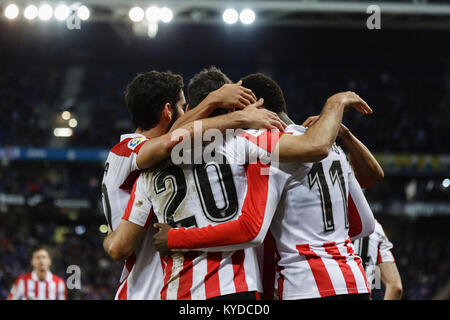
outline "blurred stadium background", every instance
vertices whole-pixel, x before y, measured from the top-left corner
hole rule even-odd
[[[385,180],[365,192],[372,208],[394,246],[394,253],[404,286],[404,299],[450,299],[450,45],[450,4],[446,1],[189,1],[131,1],[93,0],[75,4],[66,2],[66,9],[57,8],[60,1],[45,1],[50,7],[41,7],[41,1],[0,1],[0,299],[6,298],[14,280],[20,273],[29,272],[30,248],[36,244],[47,244],[52,250],[54,272],[64,278],[67,265],[81,266],[82,290],[69,290],[69,299],[112,299],[123,264],[111,260],[103,251],[102,242],[106,228],[101,205],[100,188],[105,157],[120,135],[133,130],[124,103],[124,88],[136,73],[152,69],[169,70],[183,75],[185,82],[204,67],[215,65],[234,80],[253,72],[263,72],[273,77],[284,90],[292,119],[300,123],[308,116],[319,112],[326,98],[337,91],[352,90],[364,98],[375,111],[369,118],[353,113],[346,115],[344,124],[375,153],[385,172]],[[381,7],[381,30],[370,30],[366,28],[367,7],[373,3]],[[148,9],[152,4],[166,9]],[[71,18],[72,28],[66,22]]]

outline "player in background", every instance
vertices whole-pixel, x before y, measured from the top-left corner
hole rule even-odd
[[[260,175],[260,164],[240,164],[235,161],[233,151],[240,147],[234,148],[233,143],[252,149],[262,148],[259,141],[262,136],[271,136],[267,131],[251,132],[237,137],[230,142],[232,147],[228,149],[226,143],[224,149],[219,148],[215,152],[224,154],[228,161],[225,167],[211,163],[194,166],[194,171],[191,165],[172,166],[168,163],[158,166],[156,172],[152,171],[142,173],[135,186],[125,215],[135,215],[140,216],[148,212],[149,203],[153,203],[158,220],[170,223],[174,226],[204,226],[224,222],[239,216],[240,210],[254,211],[257,219],[264,218],[264,210],[274,210],[281,194],[278,189],[284,184],[268,181],[278,179],[278,175],[270,176]],[[177,254],[168,258],[166,262],[165,283],[162,293],[162,298],[173,299],[202,299],[233,294],[234,299],[238,293],[260,291],[260,281],[255,254],[252,250],[239,250],[234,252],[207,254]],[[336,136],[342,116],[342,112],[352,106],[365,113],[371,112],[370,108],[354,93],[347,92],[336,95],[327,100],[320,120],[315,124],[309,134],[298,136],[277,134],[266,146],[265,153],[270,155],[274,147],[279,145],[281,161],[308,161],[319,160],[327,155],[330,147]],[[226,205],[219,205],[214,198],[212,190],[220,185],[224,186],[222,190],[222,199],[226,199]],[[217,172],[211,176],[206,172],[207,167],[214,168]],[[195,180],[196,189],[186,187],[191,180]],[[238,233],[229,236],[240,237]],[[229,272],[235,268],[235,273]],[[200,201],[202,206],[198,208]]]
[[[169,156],[171,149],[179,140],[173,138],[172,134],[177,127],[185,129],[189,134],[193,134],[193,121],[206,117],[218,108],[234,108],[241,109],[255,101],[251,91],[244,88],[239,83],[223,85],[201,101],[198,108],[183,115],[184,99],[182,78],[169,72],[152,71],[138,76],[127,86],[126,102],[134,123],[137,128],[135,133],[122,135],[119,143],[111,149],[106,162],[102,188],[104,211],[111,230],[117,229],[129,198],[132,186],[141,169],[147,168]],[[151,246],[152,230],[146,235],[150,240],[143,243],[149,246],[140,249],[145,255],[136,256],[127,246],[120,233],[113,231],[106,238],[104,244],[105,249],[116,261],[127,258],[115,299],[158,299],[162,274],[159,256]],[[276,116],[270,112],[253,106],[222,116],[201,120],[203,130],[213,127],[222,130],[231,127],[249,126],[284,129],[282,124]],[[124,232],[124,237],[141,241],[150,220],[127,221],[120,225],[123,230],[129,230],[131,224],[140,228],[139,237],[132,233]],[[147,272],[152,275],[153,280],[139,281],[139,274]],[[126,281],[133,267],[135,271],[130,280]]]
[[[23,275],[22,275],[17,278],[7,299],[10,300],[67,300],[67,291],[65,281],[61,278],[55,275],[50,271],[51,259],[48,250],[44,247],[41,246],[34,249],[32,253],[32,258],[30,262],[33,268],[33,272]]]
[[[370,236],[354,241],[354,246],[356,251],[361,258],[364,266],[368,282],[371,286],[371,290],[377,283],[376,276],[380,276],[383,283],[386,289],[385,291],[384,300],[401,300],[403,289],[400,275],[398,271],[392,251],[393,245],[389,240],[385,234],[383,228],[380,223],[376,220],[375,230]]]
[[[258,233],[264,234],[264,228],[262,224],[253,220],[254,224],[249,226],[243,214],[238,220],[214,227],[195,230],[195,229],[186,230],[180,229],[169,231],[169,244],[165,233],[170,227],[163,225],[159,225],[163,230],[155,236],[158,249],[163,251],[167,246],[171,249],[196,249],[201,250],[208,246],[210,250],[237,248],[241,247],[237,244],[248,242],[252,245],[259,244],[254,240],[258,237]],[[344,185],[344,180],[342,172],[339,177],[340,180],[341,194],[347,195],[345,190],[350,190],[350,194],[355,193],[355,196],[358,210],[354,216],[359,219],[357,223],[359,230],[355,230],[360,236],[370,234],[373,230],[373,215],[367,203],[357,182],[352,184],[353,188],[349,188],[347,180],[345,181],[347,186]],[[259,75],[253,79],[249,76],[250,85],[255,85],[257,89],[261,89],[259,93],[268,99],[264,105],[270,105],[273,111],[277,111],[281,119],[287,122],[291,121],[285,112],[285,105],[283,96],[281,90],[271,79],[265,78],[260,79],[261,75]],[[363,293],[367,293],[367,288],[364,275],[361,274],[361,270],[356,270],[359,282],[359,287],[354,289],[360,290]],[[339,152],[336,148],[332,148],[330,154]],[[353,264],[353,268],[357,267],[357,262],[348,262]],[[333,203],[337,203],[342,196],[340,195]],[[227,248],[223,248],[224,245],[235,245]],[[305,171],[304,165],[299,171]],[[345,217],[348,209],[344,208]],[[270,224],[271,217],[266,217]],[[343,154],[336,156],[342,158]],[[297,198],[302,195],[295,194]],[[257,84],[252,83],[255,79]],[[250,229],[252,232],[245,232]],[[276,92],[271,92],[271,88]],[[349,260],[354,260],[351,256]],[[292,133],[296,133],[294,129]],[[251,217],[248,221],[252,221]],[[280,106],[279,110],[276,108]]]

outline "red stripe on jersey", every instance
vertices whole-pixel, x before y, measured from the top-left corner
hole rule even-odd
[[[134,252],[126,259],[125,264],[125,265],[128,271],[131,272],[132,269],[136,261],[136,256]]]
[[[263,244],[264,248],[263,271],[263,300],[273,300],[274,293],[275,273],[276,263],[275,259],[276,249],[275,241],[269,229]]]
[[[248,291],[248,286],[246,280],[244,266],[245,253],[244,250],[240,250],[233,253],[232,258],[233,270],[234,274],[234,278],[233,278],[235,286],[236,292]]]
[[[350,237],[354,237],[362,232],[362,223],[360,215],[356,206],[350,194],[348,196],[348,215],[349,229],[348,233]]]
[[[296,247],[300,255],[305,256],[313,274],[318,289],[321,296],[322,297],[333,295],[336,295],[331,279],[325,266],[322,260],[315,252],[310,249],[309,244],[304,244],[302,245],[297,245]]]
[[[284,266],[279,266],[278,264],[281,258],[281,255],[280,255],[276,245],[276,243],[273,239],[274,242],[274,246],[276,257],[275,263],[277,272],[279,276],[278,279],[277,283],[278,287],[278,297],[281,301],[283,298],[284,284],[285,278],[282,272],[285,268]],[[274,290],[274,288],[272,288],[272,292],[271,297],[267,298],[270,300],[273,300]]]
[[[49,295],[49,282],[46,282],[45,285],[45,297],[48,301]]]
[[[139,176],[141,170],[135,170],[130,173],[122,184],[119,188],[123,190],[128,191],[132,189],[135,182]]]
[[[118,295],[118,300],[127,300],[127,281],[126,279]]]
[[[28,299],[28,279],[31,279],[31,274],[27,274],[24,278],[23,281],[24,279],[24,294],[26,299]]]
[[[338,247],[336,246],[336,242],[330,242],[322,244],[322,246],[328,254],[332,256],[332,257],[338,264],[344,277],[347,289],[349,294],[353,294],[358,293],[356,281],[351,268],[347,263],[347,257],[342,255],[339,251]],[[348,246],[347,249],[348,251]]]
[[[133,187],[133,188],[131,192],[131,195],[126,208],[123,216],[122,219],[127,220],[128,220],[133,207],[134,202],[135,198],[135,192],[137,184],[139,180],[137,178],[136,180]]]
[[[110,152],[111,152],[119,156],[125,157],[129,157],[133,152],[138,153],[140,149],[145,142],[145,141],[142,142],[133,149],[131,149],[128,145],[131,140],[140,137],[136,137],[132,138],[127,138],[121,141],[112,148]],[[141,137],[142,139],[147,140],[147,138]]]
[[[237,135],[243,137],[249,141],[253,143],[259,147],[270,153],[272,153],[279,140],[279,139],[284,133],[285,132],[274,131],[274,132],[267,130],[266,131],[257,136],[252,135],[246,132],[245,131]]]
[[[216,296],[220,296],[220,285],[219,274],[218,272],[222,258],[222,253],[218,252],[208,252],[207,255],[207,273],[204,280],[205,286],[205,293],[206,299],[212,298]]]
[[[270,166],[259,163],[252,163],[247,166],[247,193],[241,210],[242,214],[235,220],[213,226],[189,229],[181,228],[176,228],[170,229],[167,236],[169,249],[194,249],[223,246],[249,242],[257,236],[263,224],[268,192],[268,186],[269,176],[260,174],[261,168]]]
[[[177,295],[177,300],[191,300],[191,294],[190,290],[192,286],[193,278],[193,260],[199,255],[193,252],[189,252],[184,254],[183,268],[179,273],[179,285]]]
[[[172,257],[168,256],[170,257],[164,257],[165,263],[165,275],[164,280],[163,287],[160,294],[161,294],[161,300],[167,300],[168,281],[170,280],[172,273],[173,261]]]
[[[35,291],[34,295],[35,293],[35,295],[36,300],[39,296],[39,291],[38,293],[39,289],[39,283],[38,281],[34,281],[35,287]]]
[[[368,291],[369,292],[370,292],[369,285],[367,281],[366,274],[363,267],[361,258],[358,256],[354,254],[354,250],[349,245],[350,241],[351,243],[350,239],[349,239],[345,241],[345,245],[347,249],[348,254],[353,257],[358,266],[359,269],[364,279],[365,284]]]

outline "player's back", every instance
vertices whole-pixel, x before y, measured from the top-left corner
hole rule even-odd
[[[278,295],[283,299],[291,299],[312,298],[337,294],[358,293],[367,293],[365,277],[361,272],[359,258],[354,256],[352,244],[348,236],[349,225],[347,213],[348,209],[348,194],[350,177],[353,173],[350,165],[342,149],[334,144],[327,157],[318,163],[302,163],[287,181],[283,195],[271,226],[271,231],[274,237],[278,255]],[[291,125],[285,130],[294,134],[302,134],[307,130],[300,126]]]
[[[215,160],[203,162],[194,157],[194,164],[175,165],[168,161],[141,175],[137,182],[135,193],[134,207],[146,205],[145,195],[149,194],[158,221],[170,224],[175,227],[205,227],[236,219],[244,209],[263,219],[266,208],[275,204],[265,202],[271,201],[268,193],[282,192],[270,189],[277,184],[269,184],[269,176],[261,174],[261,168],[265,166],[258,163],[248,164],[247,158],[249,151],[244,149],[253,144],[243,137],[235,137],[227,140],[215,150]],[[165,274],[164,285],[161,296],[164,299],[208,299],[216,296],[248,291],[261,291],[261,280],[255,250],[251,249],[223,252],[198,252],[176,253],[165,259]]]
[[[119,142],[111,149],[105,164],[105,170],[102,183],[102,197],[105,216],[111,229],[114,230],[118,227],[122,219],[130,197],[132,188],[141,170],[137,167],[137,155],[144,142],[148,140],[144,135],[134,133],[122,135]],[[143,245],[138,247],[132,255],[126,260],[119,282],[118,289],[114,298],[120,300],[125,299],[129,300],[133,299],[149,299],[156,300],[160,297],[159,293],[161,289],[162,275],[160,257],[152,242],[155,230],[151,227],[144,235]],[[152,215],[148,215],[145,219],[126,219],[136,224],[148,228]],[[150,274],[154,281],[149,281],[146,279]]]

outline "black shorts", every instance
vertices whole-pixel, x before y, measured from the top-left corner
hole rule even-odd
[[[254,291],[248,292],[242,292],[231,294],[220,296],[214,297],[206,300],[218,300],[216,301],[225,300],[260,300],[258,292]]]

